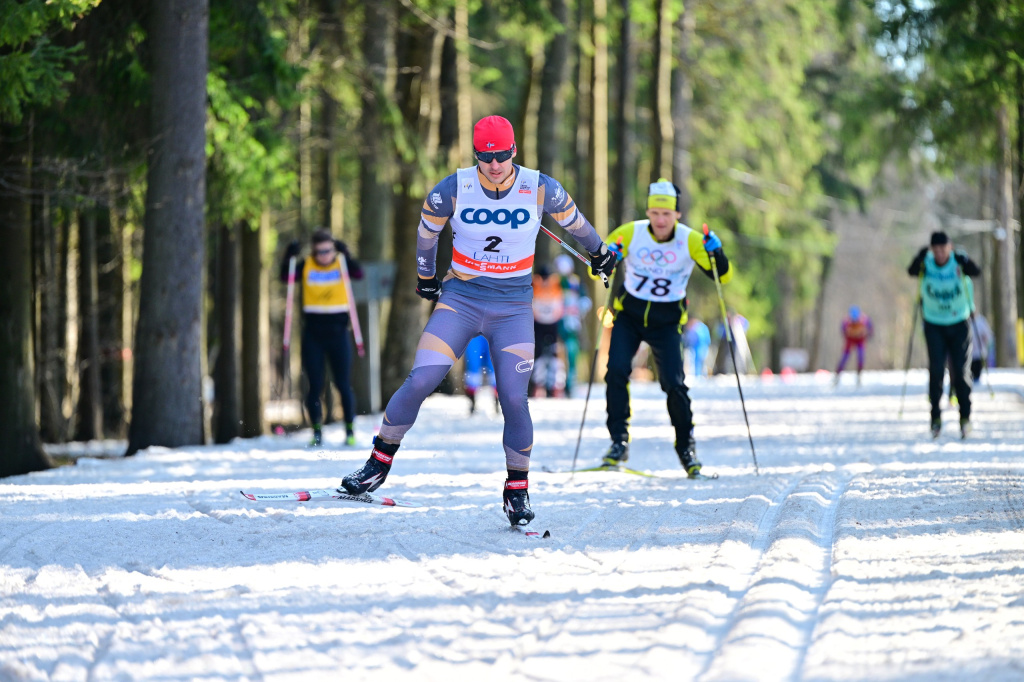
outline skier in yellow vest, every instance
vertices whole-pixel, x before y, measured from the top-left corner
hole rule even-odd
[[[325,386],[325,359],[330,361],[335,383],[340,395],[346,426],[346,445],[356,445],[353,425],[355,414],[355,398],[350,382],[350,369],[352,354],[348,333],[350,322],[350,306],[349,295],[342,268],[343,260],[352,279],[361,279],[362,273],[360,265],[349,253],[344,243],[334,239],[328,230],[318,229],[312,234],[312,254],[296,263],[295,278],[301,283],[303,320],[301,358],[308,382],[306,405],[313,428],[311,447],[321,446],[323,420],[321,396]],[[288,247],[280,272],[281,280],[287,282],[290,259],[299,255],[300,245],[296,239]]]
[[[720,282],[727,283],[733,276],[719,239],[712,231],[707,237],[679,222],[678,188],[663,177],[650,185],[646,214],[648,219],[629,222],[615,229],[606,239],[609,249],[619,252],[625,266],[623,285],[614,299],[615,320],[612,328],[606,377],[608,426],[612,444],[604,458],[604,465],[610,468],[619,466],[629,458],[629,380],[633,360],[642,340],[649,345],[657,363],[660,385],[667,395],[668,412],[675,431],[675,450],[689,478],[699,478],[702,465],[696,456],[690,398],[685,383],[681,342],[683,327],[687,321],[686,286],[695,266],[712,279],[710,253],[714,254]]]

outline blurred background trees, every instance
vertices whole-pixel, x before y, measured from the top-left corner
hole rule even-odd
[[[286,394],[286,375],[299,377],[298,353],[285,369],[280,345],[285,291],[274,277],[284,244],[326,226],[391,289],[380,305],[359,303],[363,328],[381,347],[379,365],[363,358],[355,369],[361,409],[376,409],[404,379],[428,306],[413,294],[415,231],[421,203],[430,186],[459,166],[471,165],[471,125],[482,116],[499,113],[515,123],[520,163],[558,177],[601,233],[642,215],[647,182],[666,175],[684,188],[684,220],[698,230],[705,221],[722,237],[737,274],[725,293],[730,307],[747,317],[756,365],[779,370],[784,348],[806,349],[812,369],[831,366],[838,354],[838,322],[851,303],[873,315],[879,336],[869,367],[901,366],[915,294],[903,268],[933,229],[945,229],[985,267],[979,309],[995,321],[999,365],[1015,367],[1020,261],[1021,160],[1024,143],[1024,10],[1012,3],[976,0],[860,2],[852,0],[536,0],[499,4],[467,0],[181,0],[157,4],[134,0],[11,0],[0,7],[0,398],[0,475],[46,467],[40,441],[129,437],[130,451],[153,444],[174,445],[262,434],[265,404]],[[694,277],[689,296],[691,315],[717,322],[714,286]],[[539,236],[537,264],[551,262],[558,246]],[[443,242],[437,269],[446,270],[450,249]],[[371,374],[381,377],[378,397],[366,387]],[[196,82],[204,110],[195,115]]]

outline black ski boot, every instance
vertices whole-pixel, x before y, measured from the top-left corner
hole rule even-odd
[[[692,440],[681,448],[677,447],[677,453],[682,466],[687,473],[688,478],[695,479],[701,476],[702,463],[697,459],[695,452],[695,444]]]
[[[941,418],[933,418],[931,422],[931,428],[930,432],[933,439],[937,439],[940,435],[942,426]]]
[[[602,465],[608,467],[618,467],[625,463],[629,458],[629,446],[627,442],[614,442],[610,447],[603,459]]]
[[[343,478],[342,487],[348,494],[357,495],[374,491],[382,485],[388,474],[399,445],[384,443],[378,435],[374,440],[374,446],[371,455],[363,467]]]
[[[534,519],[535,515],[531,508],[528,492],[528,480],[506,480],[503,491],[503,508],[512,526],[524,526],[528,524]]]

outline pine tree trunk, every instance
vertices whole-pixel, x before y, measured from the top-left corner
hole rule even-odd
[[[115,197],[115,190],[108,182],[104,192],[107,201],[98,214],[96,242],[98,267],[97,278],[98,289],[97,308],[100,351],[100,378],[102,398],[103,430],[106,437],[123,437],[127,421],[124,401],[125,359],[123,351],[125,347],[125,291],[128,285],[126,264],[127,260],[124,251],[123,223]]]
[[[79,212],[79,307],[79,345],[78,349],[79,393],[75,414],[75,440],[87,441],[101,438],[103,433],[102,394],[101,382],[97,301],[98,295],[97,272],[97,207],[89,206]]]
[[[560,137],[564,117],[566,80],[569,52],[569,24],[567,3],[563,0],[550,0],[549,9],[554,19],[563,26],[564,30],[552,36],[545,49],[537,117],[536,153],[537,169],[552,177],[561,179],[563,168],[559,153],[564,148]],[[536,261],[541,263],[550,262],[557,247],[551,240],[542,237],[537,241]],[[555,222],[548,216],[544,216],[544,222],[551,230],[556,228]],[[528,144],[529,140],[523,137],[522,142]]]
[[[391,308],[382,361],[382,394],[389,397],[404,381],[412,364],[419,335],[410,330],[422,330],[425,321],[423,301],[415,293],[417,275],[415,267],[417,241],[415,237],[424,198],[421,187],[427,182],[420,172],[421,158],[434,159],[437,148],[431,149],[428,144],[430,122],[438,119],[429,112],[430,93],[438,84],[430,82],[433,58],[440,58],[440,51],[435,49],[435,33],[423,28],[419,33],[408,33],[402,41],[398,63],[404,68],[397,82],[396,93],[405,129],[417,150],[417,157],[402,161],[399,165],[401,194],[399,198],[393,239],[394,259],[397,264]]]
[[[620,0],[621,18],[618,49],[618,89],[616,95],[616,120],[615,127],[617,134],[615,176],[616,180],[613,185],[611,217],[614,225],[619,225],[635,218],[638,208],[635,201],[637,171],[636,166],[636,138],[634,130],[636,115],[635,97],[636,79],[636,48],[633,38],[634,27],[630,14],[630,0]]]
[[[216,289],[216,338],[212,340],[217,344],[216,363],[213,371],[215,391],[214,442],[227,443],[240,435],[240,418],[238,368],[238,325],[239,247],[236,228],[222,221],[218,227]]]
[[[241,334],[242,342],[241,365],[241,402],[242,436],[249,438],[264,434],[263,408],[267,397],[267,385],[263,378],[269,374],[269,347],[270,341],[268,308],[269,280],[267,270],[263,265],[264,251],[264,236],[269,230],[269,211],[264,211],[261,221],[255,226],[244,223],[239,225],[242,256],[241,261]]]
[[[201,381],[201,357],[204,244],[206,83],[209,13],[207,0],[166,0],[152,6],[150,46],[153,61],[151,122],[152,152],[149,157],[138,330],[136,335],[132,417],[129,432],[128,455],[152,445],[175,446],[202,444],[205,435]]]
[[[672,155],[674,144],[674,135],[671,106],[672,24],[670,14],[670,0],[656,0],[657,23],[654,58],[653,111],[655,124],[653,128],[654,139],[652,140],[654,155],[651,177],[652,183],[661,177],[668,177],[672,172]]]
[[[692,172],[691,150],[694,138],[692,117],[693,99],[693,75],[695,71],[695,60],[692,47],[696,30],[696,20],[695,3],[691,0],[686,3],[676,22],[676,33],[679,38],[678,45],[678,67],[673,71],[672,87],[674,143],[671,180],[680,188],[679,206],[682,223],[687,223],[692,202],[689,188]]]
[[[607,6],[606,0],[593,0],[592,42],[594,51],[591,96],[591,134],[589,155],[591,174],[590,183],[590,191],[593,201],[586,216],[602,236],[608,233],[609,220],[608,133],[608,51]]]
[[[49,468],[52,464],[42,450],[35,417],[35,382],[33,356],[32,265],[30,210],[29,196],[31,189],[31,123],[21,126],[0,125],[0,179],[7,191],[0,191],[0,267],[0,351],[0,437],[0,478]]]
[[[576,134],[572,151],[572,162],[574,187],[569,191],[578,207],[588,216],[591,212],[591,198],[589,194],[588,172],[589,162],[587,158],[590,149],[591,119],[590,108],[592,104],[591,93],[593,62],[584,50],[580,40],[577,40],[575,55],[576,60],[575,83],[575,113],[574,128]],[[577,3],[576,29],[577,35],[589,35],[591,31],[591,22],[584,3]]]
[[[320,103],[320,115],[322,139],[320,144],[319,165],[319,197],[318,201],[319,215],[319,224],[331,231],[336,237],[341,238],[341,223],[335,224],[334,219],[336,214],[334,204],[336,180],[335,160],[336,144],[336,135],[335,131],[338,114],[337,103],[326,90],[321,90]]]
[[[996,364],[1001,367],[1018,367],[1018,360],[1015,349],[1017,310],[1017,296],[1015,266],[1016,262],[1013,223],[1013,190],[1012,153],[1009,124],[1009,107],[1003,103],[999,108],[997,117],[1000,158],[998,166],[998,217],[1002,238],[997,238],[995,253],[995,281],[1000,294],[995,300],[995,315]]]
[[[390,136],[384,121],[385,103],[391,96],[393,74],[391,45],[394,19],[390,0],[382,0],[365,4],[367,26],[374,26],[376,30],[364,31],[362,44],[366,77],[363,82],[359,153],[360,165],[360,216],[359,257],[368,261],[384,260],[387,256],[386,249],[390,242],[392,195],[388,167],[391,156]]]
[[[63,414],[63,402],[68,390],[65,370],[66,320],[64,304],[66,271],[61,266],[61,248],[48,186],[42,186],[37,196],[39,202],[34,206],[36,268],[35,287],[38,305],[38,335],[36,339],[36,387],[39,400],[40,434],[44,442],[64,442],[67,437],[67,422]]]
[[[1016,182],[1017,216],[1020,224],[1024,224],[1024,65],[1018,63],[1016,71],[1017,77],[1016,100],[1016,162]],[[1021,286],[1017,290],[1018,318],[1024,318],[1024,242],[1018,253],[1017,276]]]

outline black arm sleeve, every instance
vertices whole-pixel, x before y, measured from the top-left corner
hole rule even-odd
[[[912,261],[907,270],[908,274],[913,277],[919,276],[922,270],[924,260],[928,251],[928,247],[923,247]]]
[[[351,279],[360,280],[363,278],[363,271],[359,261],[352,256],[344,242],[340,240],[334,240],[335,248],[339,252],[340,256],[346,259],[346,265]]]
[[[979,265],[971,259],[966,253],[959,252],[955,254],[956,261],[960,264],[963,274],[964,274],[970,277],[977,277],[981,275],[981,270]]]
[[[279,280],[283,283],[287,283],[288,279],[289,257],[285,256],[282,261],[279,272]],[[300,280],[304,265],[304,260],[296,257],[296,262],[295,275],[296,281]]]
[[[730,265],[728,260],[724,253],[723,249],[720,247],[712,252],[717,272],[719,278],[723,277],[729,270]],[[705,269],[699,264],[696,266],[710,279],[714,280],[714,275],[710,269]]]

